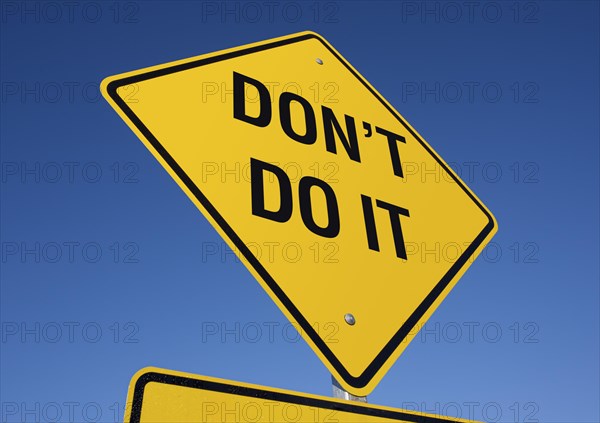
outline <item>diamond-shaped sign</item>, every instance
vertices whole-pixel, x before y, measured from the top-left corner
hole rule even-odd
[[[307,32],[110,77],[101,86],[105,97],[228,243],[289,319],[299,325],[300,332],[342,385],[356,396],[370,392],[496,231],[494,217],[462,181],[385,99],[330,45],[317,34]]]

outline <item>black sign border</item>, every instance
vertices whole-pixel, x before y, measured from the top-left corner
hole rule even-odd
[[[234,395],[256,398],[261,400],[279,402],[329,410],[345,412],[413,423],[437,423],[460,422],[460,420],[449,417],[420,415],[411,413],[407,410],[393,411],[374,407],[368,404],[347,401],[339,402],[306,396],[299,393],[278,392],[265,387],[251,387],[235,385],[235,382],[205,380],[201,376],[189,377],[158,372],[154,369],[140,375],[135,384],[132,401],[130,418],[128,423],[140,423],[143,409],[143,400],[145,388],[149,383],[158,383]]]
[[[107,86],[107,93],[156,150],[240,251],[277,297],[347,384],[357,388],[362,388],[366,386],[437,299],[459,271],[463,267],[494,228],[494,220],[488,212],[438,156],[411,128],[351,66],[319,36],[314,33],[305,33],[294,37],[288,38],[171,66],[111,81]],[[488,218],[488,223],[422,302],[364,371],[360,376],[354,376],[350,374],[275,281],[207,198],[150,131],[133,112],[117,93],[117,88],[233,58],[304,41],[309,39],[317,39],[354,75],[411,134],[448,173]]]

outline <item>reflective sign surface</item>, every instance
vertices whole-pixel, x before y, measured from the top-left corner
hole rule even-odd
[[[496,231],[495,218],[437,154],[399,114],[333,47],[315,33],[302,33],[106,78],[101,87],[106,98],[227,242],[290,320],[299,324],[304,338],[345,388],[357,396],[370,392]],[[280,251],[278,255],[264,254],[265,248]]]

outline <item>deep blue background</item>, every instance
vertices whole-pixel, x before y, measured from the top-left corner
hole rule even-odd
[[[99,95],[97,83],[109,75],[309,29],[322,34],[382,93],[456,170],[498,218],[500,230],[489,249],[478,259],[373,393],[369,402],[491,421],[599,422],[599,6],[597,1],[472,2],[472,14],[465,3],[386,1],[309,2],[227,2],[228,14],[222,15],[222,2],[164,1],[134,2],[1,2],[1,243],[1,421],[120,421],[130,376],[141,367],[150,365],[330,396],[329,374],[309,347],[286,326],[286,320],[248,272],[232,255],[203,257],[203,251],[214,246],[227,253],[223,242],[171,178]],[[277,324],[271,338],[266,327]]]

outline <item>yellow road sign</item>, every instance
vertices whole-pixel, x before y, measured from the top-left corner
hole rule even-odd
[[[130,384],[124,423],[194,423],[261,422],[270,423],[301,422],[321,423],[336,422],[341,423],[400,422],[437,423],[460,422],[469,422],[463,419],[420,413],[413,411],[383,407],[266,387],[155,368],[146,368],[139,371],[133,378]]]
[[[359,396],[370,392],[496,231],[496,222],[485,206],[391,105],[321,36],[307,32],[143,69],[107,78],[101,85],[104,96],[223,237],[290,320],[298,324],[302,335],[346,390]]]

